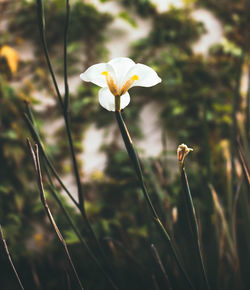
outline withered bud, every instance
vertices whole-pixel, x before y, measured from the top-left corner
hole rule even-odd
[[[193,150],[192,148],[188,148],[187,145],[183,144],[182,144],[178,146],[177,153],[177,157],[179,162],[182,163],[183,163],[186,156],[190,151],[194,151]]]

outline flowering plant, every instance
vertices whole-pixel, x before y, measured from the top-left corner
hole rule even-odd
[[[99,91],[99,101],[101,106],[110,111],[119,111],[127,106],[130,102],[130,96],[128,92],[130,88],[135,86],[150,87],[155,85],[162,81],[153,69],[143,64],[137,63],[137,64],[129,58],[123,57],[119,57],[113,59],[107,63],[101,63],[93,65],[80,75],[80,78],[84,81],[93,83],[101,87]]]

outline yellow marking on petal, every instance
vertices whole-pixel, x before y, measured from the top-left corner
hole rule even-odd
[[[134,82],[135,81],[139,79],[138,75],[133,75],[122,87],[120,91],[120,94],[118,95],[124,95],[132,85]]]
[[[139,76],[137,75],[133,75],[131,79],[134,80],[134,81],[139,79]]]
[[[114,96],[118,95],[118,90],[117,85],[116,85],[114,80],[108,71],[104,71],[103,73],[102,71],[102,76],[103,74],[106,78],[106,81],[108,85],[110,91]]]

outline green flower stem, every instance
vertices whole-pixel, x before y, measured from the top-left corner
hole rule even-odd
[[[120,104],[121,96],[117,95],[119,96],[115,96],[115,111],[120,111]]]
[[[179,165],[181,177],[181,182],[183,190],[185,203],[187,211],[187,216],[188,222],[190,226],[193,243],[194,246],[198,257],[200,266],[202,270],[202,276],[205,288],[210,290],[208,281],[201,251],[201,246],[198,228],[198,225],[194,206],[187,177],[184,166],[184,162],[180,162]]]
[[[170,236],[160,220],[154,207],[152,203],[149,195],[146,188],[140,163],[138,157],[137,153],[133,145],[133,143],[127,128],[125,124],[120,111],[115,111],[115,114],[123,140],[129,156],[134,166],[139,182],[141,188],[153,218],[153,220],[165,240],[169,250],[173,256],[176,262],[179,269],[186,281],[189,288],[194,290],[194,288],[183,266],[178,257],[174,246],[171,240]]]

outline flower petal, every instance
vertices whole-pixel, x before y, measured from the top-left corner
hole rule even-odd
[[[100,105],[109,111],[115,111],[115,98],[108,88],[103,88],[99,90],[99,101]],[[128,105],[130,101],[130,97],[129,93],[125,93],[125,94],[121,96],[121,101],[120,106],[121,104],[121,109],[123,109]]]
[[[107,87],[107,83],[106,80],[105,75],[101,74],[105,71],[108,71],[110,68],[110,66],[107,66],[107,63],[99,63],[101,64],[97,64],[93,65],[86,70],[85,72],[80,75],[80,77],[83,81],[90,82],[91,82],[101,87]]]
[[[135,66],[130,69],[126,76],[126,78],[127,80],[134,76],[138,76],[138,80],[135,80],[133,84],[130,86],[132,87],[136,86],[149,87],[153,86],[161,82],[161,79],[153,69],[143,64],[137,63]]]
[[[117,57],[119,58],[115,58],[108,62],[108,64],[112,66],[115,73],[115,79],[116,85],[120,88],[123,86],[125,78],[126,75],[131,68],[135,66],[135,62],[129,58],[123,57]]]

